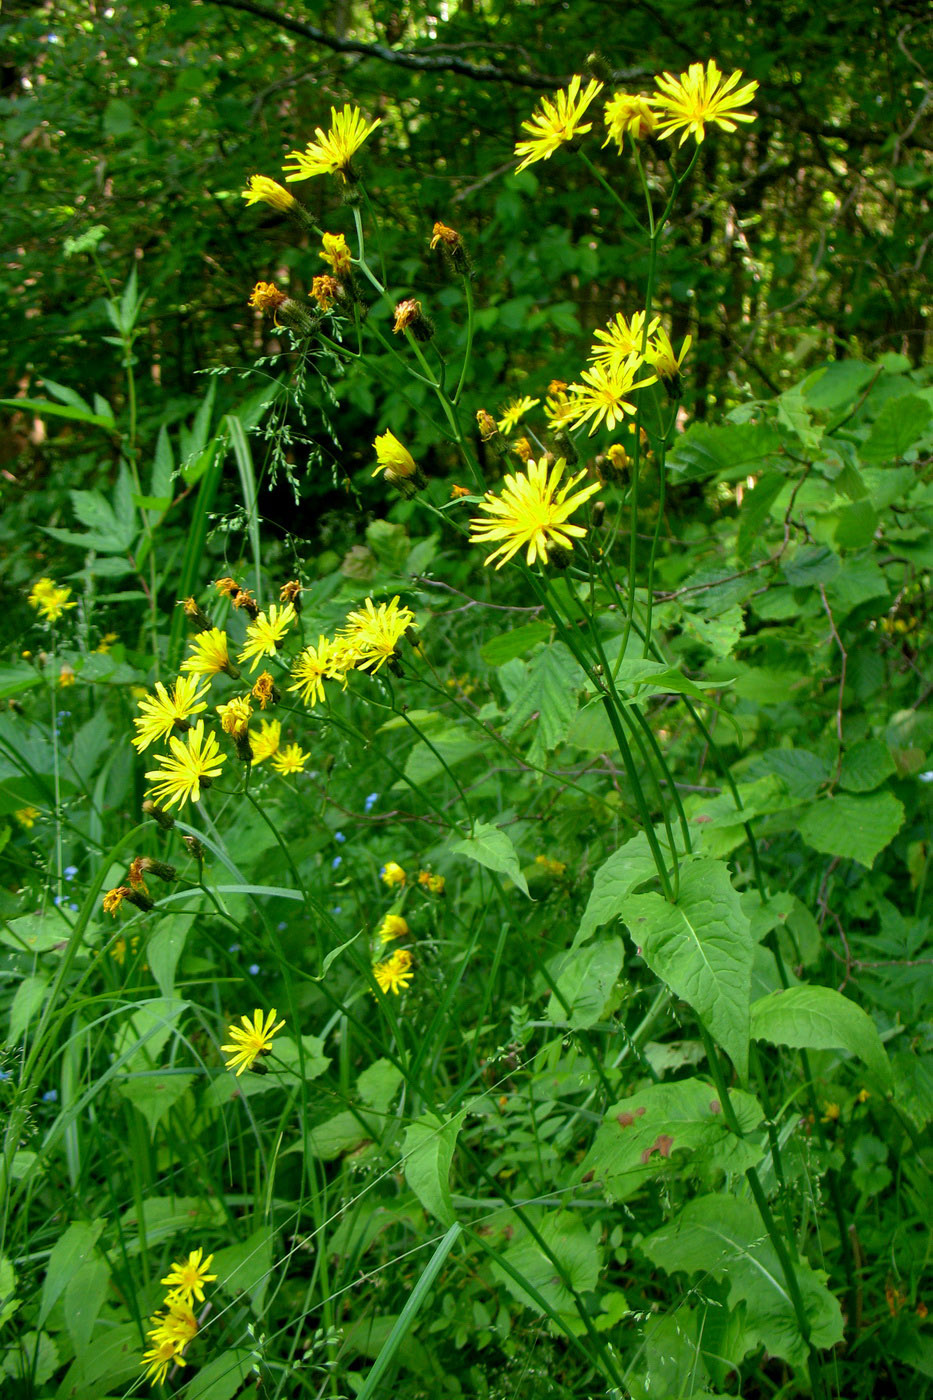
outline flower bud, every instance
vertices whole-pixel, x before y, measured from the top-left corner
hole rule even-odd
[[[171,814],[159,807],[150,799],[146,799],[142,804],[142,811],[144,815],[152,817],[164,830],[170,830],[174,828],[175,824],[175,819]]]
[[[197,837],[191,834],[183,834],[182,839],[190,855],[202,865],[205,857],[205,848]]]
[[[209,616],[201,609],[193,596],[187,598],[181,601],[179,605],[182,606],[185,616],[193,626],[197,633],[213,630],[213,623]]]
[[[395,309],[395,321],[393,327],[393,333],[410,332],[417,341],[424,343],[431,339],[434,334],[434,328],[431,322],[424,314],[420,302],[412,298],[408,298],[398,303]]]

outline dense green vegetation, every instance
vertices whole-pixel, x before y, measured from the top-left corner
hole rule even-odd
[[[130,1394],[418,1397],[922,1397],[933,1389],[929,1294],[933,1040],[931,1021],[933,394],[928,352],[929,72],[920,5],[684,4],[340,4],[326,19],[237,0],[200,4],[6,9],[0,114],[7,181],[2,565],[7,603],[0,690],[0,1376],[10,1396],[94,1400]]]

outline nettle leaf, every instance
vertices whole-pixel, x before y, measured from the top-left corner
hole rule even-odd
[[[588,902],[572,945],[573,951],[591,937],[597,927],[623,915],[624,902],[633,891],[658,873],[644,832],[640,832],[611,854],[596,873]]]
[[[728,683],[720,680],[709,682],[691,680],[676,668],[665,663],[639,658],[625,658],[613,671],[615,687],[620,697],[638,702],[657,695],[670,694],[685,694],[697,699],[702,699],[704,690],[721,688]],[[611,661],[611,649],[607,647],[607,653]]]
[[[544,647],[528,664],[523,683],[512,698],[504,733],[513,736],[523,729],[532,716],[536,716],[534,728],[534,746],[543,752],[555,748],[564,741],[577,709],[577,693],[585,684],[585,675],[567,648],[560,642]]]
[[[740,1137],[728,1127],[716,1089],[700,1079],[686,1079],[675,1082],[652,1085],[610,1107],[579,1170],[580,1178],[593,1175],[608,1198],[617,1201],[629,1199],[645,1182],[710,1169],[741,1173],[761,1159],[764,1150],[761,1135]],[[730,1092],[730,1102],[743,1133],[754,1134],[764,1115],[756,1098],[740,1090]]]
[[[450,851],[455,854],[464,854],[482,866],[507,876],[519,888],[530,897],[526,879],[523,873],[513,842],[505,831],[486,822],[476,822],[471,835],[453,844]]]
[[[578,1215],[569,1211],[553,1211],[534,1220],[535,1226],[554,1258],[549,1256],[533,1236],[515,1219],[516,1238],[502,1254],[514,1271],[529,1283],[557,1315],[571,1318],[579,1324],[579,1317],[573,1295],[561,1279],[553,1262],[556,1257],[576,1294],[592,1292],[597,1286],[601,1264],[601,1253],[598,1243],[600,1227],[588,1230]],[[492,1271],[515,1299],[541,1316],[542,1308],[532,1294],[525,1290],[511,1272],[497,1268],[493,1261]]]
[[[481,656],[488,666],[498,667],[515,658],[523,655],[535,645],[548,639],[552,630],[551,624],[545,621],[534,621],[497,635],[488,640],[481,649]]]
[[[678,1271],[712,1277],[728,1283],[730,1306],[746,1303],[746,1328],[771,1354],[798,1368],[806,1365],[809,1349],[800,1331],[780,1262],[753,1203],[722,1192],[693,1199],[672,1221],[642,1241],[639,1247],[655,1265],[669,1273]],[[811,1331],[811,1341],[818,1347],[832,1347],[842,1339],[843,1325],[840,1304],[808,1264],[800,1261],[794,1268]]]
[[[572,949],[559,955],[549,967],[555,978],[559,995],[553,995],[548,1005],[547,1014],[551,1022],[575,1029],[589,1028],[600,1020],[612,995],[622,967],[625,949],[622,939],[612,937],[603,939],[579,952]]]
[[[823,986],[801,986],[773,993],[756,1001],[751,1008],[751,1038],[789,1047],[822,1050],[843,1049],[860,1059],[887,1088],[892,1086],[892,1070],[875,1024],[862,1008],[836,990]]]
[[[780,395],[776,401],[778,422],[797,437],[807,453],[814,458],[818,456],[822,445],[823,431],[819,426],[814,427],[802,386],[798,385]]]
[[[728,423],[717,425],[694,422],[678,440],[674,450],[667,456],[667,467],[685,480],[695,480],[716,475],[726,480],[737,479],[747,475],[766,458],[780,450],[781,444],[780,434],[769,424],[742,424]]]
[[[840,568],[840,558],[827,546],[806,546],[799,549],[782,564],[782,570],[789,583],[794,587],[811,587],[827,583],[835,577]]]
[[[625,903],[624,919],[643,959],[677,996],[688,1002],[710,1034],[725,1048],[743,1079],[747,1075],[751,973],[754,947],[747,919],[725,863],[706,858],[681,863],[678,899],[673,904],[656,892],[630,896]]]
[[[839,782],[841,788],[850,793],[865,793],[877,787],[896,772],[896,766],[888,747],[882,740],[873,738],[856,743],[843,757]]]
[[[876,857],[893,839],[905,821],[905,810],[901,802],[889,791],[869,796],[855,796],[843,795],[825,798],[815,803],[807,810],[799,824],[800,835],[809,846],[822,853],[856,860],[870,870]]]
[[[894,462],[915,446],[924,433],[933,414],[933,410],[926,400],[915,394],[906,394],[885,402],[875,420],[868,438],[861,448],[860,454],[864,462]]]
[[[466,1115],[466,1110],[461,1110],[457,1115],[445,1121],[433,1114],[426,1114],[406,1128],[403,1141],[404,1165],[406,1180],[424,1207],[446,1227],[452,1225],[455,1219],[449,1181],[450,1169],[458,1135]]]

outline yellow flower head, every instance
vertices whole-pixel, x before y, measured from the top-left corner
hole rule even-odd
[[[51,578],[43,577],[34,584],[28,596],[28,603],[39,612],[47,622],[56,622],[65,611],[76,607],[76,602],[68,601],[72,591],[69,587],[56,585]]]
[[[418,881],[420,885],[431,893],[438,894],[443,894],[445,889],[445,877],[426,870],[420,870],[418,876]]]
[[[13,815],[24,830],[30,830],[35,824],[36,820],[40,815],[40,810],[32,806],[28,806],[16,810]]]
[[[234,676],[239,673],[230,664],[226,634],[220,628],[212,628],[197,635],[191,639],[191,654],[181,665],[181,670],[190,672],[194,675],[210,676],[223,671]]]
[[[454,483],[451,488],[451,499],[461,499],[469,496],[471,493],[470,489]]]
[[[751,122],[756,114],[737,110],[752,101],[758,88],[757,80],[737,88],[743,73],[737,69],[726,79],[714,60],[710,60],[704,69],[702,62],[691,64],[686,72],[676,77],[666,72],[656,79],[656,93],[648,100],[659,115],[658,135],[669,138],[681,131],[680,146],[692,133],[698,144],[704,140],[706,123],[711,123],[731,132],[736,130],[735,121]]]
[[[398,938],[407,938],[410,932],[408,923],[402,916],[393,914],[386,914],[383,919],[377,931],[377,936],[384,945]]]
[[[389,887],[402,886],[406,883],[407,878],[406,873],[402,867],[394,861],[390,861],[383,866],[380,875],[383,882]]]
[[[649,100],[644,94],[632,95],[617,92],[606,104],[604,119],[608,134],[603,146],[608,145],[610,140],[614,141],[621,151],[624,147],[625,134],[630,134],[634,140],[640,140],[651,135],[657,126],[657,120],[649,104]]]
[[[223,731],[234,738],[241,738],[247,733],[249,721],[252,713],[249,697],[240,696],[216,707],[217,713],[220,718]]]
[[[398,647],[407,630],[417,626],[413,613],[406,607],[400,607],[397,594],[388,604],[374,605],[371,597],[365,600],[363,610],[350,612],[337,638],[347,643],[353,648],[356,668],[362,670],[370,669],[373,674],[394,657]]]
[[[163,1337],[157,1342],[153,1341],[152,1345],[144,1354],[140,1364],[147,1368],[145,1379],[154,1381],[159,1384],[164,1384],[170,1366],[174,1365],[183,1366],[187,1364],[182,1357],[171,1337]]]
[[[102,905],[104,912],[109,914],[116,918],[117,911],[121,905],[127,893],[126,887],[120,887],[114,887],[105,894],[102,901]]]
[[[269,312],[275,313],[288,298],[275,284],[259,281],[255,285],[248,301],[249,306],[264,313]]]
[[[558,486],[567,462],[559,458],[549,473],[546,462],[529,462],[525,473],[504,476],[504,489],[499,497],[488,491],[480,506],[492,519],[473,518],[470,523],[473,529],[469,542],[482,544],[503,541],[486,559],[487,566],[499,555],[498,568],[525,547],[527,564],[547,563],[549,549],[556,547],[571,551],[574,538],[583,538],[587,532],[584,527],[567,523],[569,516],[601,488],[597,481],[572,494],[574,486],[585,477],[585,469],[577,473],[562,486]]]
[[[540,865],[547,873],[557,878],[562,877],[566,870],[566,863],[557,860],[544,855],[539,855],[535,857],[536,864]]]
[[[322,174],[339,174],[344,181],[352,177],[351,158],[380,123],[379,118],[367,126],[359,109],[346,104],[340,113],[331,107],[331,129],[326,132],[320,127],[315,129],[316,142],[309,142],[304,152],[296,151],[289,153],[287,160],[294,162],[293,167],[284,166],[287,182],[301,181]]]
[[[592,419],[589,435],[593,434],[603,421],[610,430],[623,421],[625,414],[635,414],[635,406],[627,396],[636,390],[656,382],[656,377],[653,373],[639,380],[636,376],[642,363],[641,356],[632,354],[622,364],[610,369],[600,363],[581,373],[582,383],[569,385],[571,403],[560,425],[575,428]]]
[[[260,722],[260,734],[251,734],[250,741],[253,757],[253,767],[276,754],[279,749],[281,737],[281,725],[279,721],[274,719],[269,721],[261,717]]]
[[[621,369],[633,355],[643,358],[643,345],[645,341],[645,312],[637,311],[628,319],[620,312],[609,322],[605,329],[599,329],[594,332],[594,339],[589,358],[614,373]],[[649,324],[647,334],[652,335],[660,325],[660,317],[654,317]]]
[[[498,430],[507,435],[511,435],[518,423],[529,411],[540,403],[540,399],[523,396],[523,397],[510,399],[502,412],[503,416],[497,423]]]
[[[242,196],[247,202],[248,206],[261,202],[268,204],[279,212],[288,213],[297,208],[298,202],[294,196],[281,185],[270,178],[259,175],[254,175],[249,178],[247,188],[242,192]]]
[[[62,665],[58,679],[58,683],[61,688],[69,687],[75,684],[76,678],[75,672],[73,667],[67,663]]]
[[[321,274],[313,278],[311,291],[308,295],[316,301],[319,308],[323,313],[332,309],[336,301],[342,294],[342,288],[337,279],[329,274]]]
[[[645,352],[645,359],[661,380],[676,380],[693,338],[688,334],[683,341],[679,355],[676,354],[666,331],[663,327],[658,327]]]
[[[412,456],[391,431],[388,430],[375,439],[374,444],[378,465],[372,474],[373,478],[381,471],[386,472],[387,477],[405,479],[413,477],[418,469]]]
[[[534,450],[528,438],[521,436],[512,445],[512,449],[520,458],[525,465],[534,457]]]
[[[201,785],[207,787],[220,773],[226,757],[220,753],[216,737],[211,733],[205,737],[203,719],[199,721],[186,735],[187,745],[173,735],[169,739],[172,755],[158,755],[156,761],[162,766],[145,774],[153,783],[151,798],[166,808],[189,801],[199,802]]]
[[[285,1024],[284,1020],[275,1023],[276,1010],[272,1009],[265,1017],[260,1009],[255,1009],[252,1022],[245,1014],[241,1018],[242,1028],[232,1025],[227,1028],[231,1043],[220,1047],[222,1052],[229,1056],[226,1067],[235,1071],[237,1077],[252,1066],[258,1056],[270,1054],[269,1046],[273,1037]]]
[[[342,233],[334,234],[325,232],[322,239],[323,249],[318,256],[330,266],[336,278],[344,278],[351,273],[351,253],[345,237]]]
[[[298,692],[303,702],[312,707],[318,702],[323,703],[325,698],[324,679],[339,679],[346,683],[346,673],[352,659],[346,647],[321,635],[317,645],[309,645],[299,655],[293,664],[292,675],[296,683],[288,687],[289,692]]]
[[[185,1261],[173,1263],[167,1276],[161,1279],[161,1283],[170,1289],[169,1302],[190,1305],[195,1301],[204,1302],[204,1283],[216,1281],[217,1276],[208,1273],[213,1258],[212,1254],[203,1259],[203,1248],[196,1251],[191,1251]]]
[[[460,233],[438,221],[434,223],[430,246],[432,250],[440,244],[452,251],[461,246],[461,238]]]
[[[553,380],[549,386],[544,409],[545,418],[552,427],[558,427],[565,416],[569,403],[567,392],[567,385],[565,381]]]
[[[401,989],[406,989],[413,977],[411,970],[412,954],[406,949],[397,949],[390,957],[374,965],[372,971],[381,991],[385,994],[390,992],[398,996]]]
[[[582,78],[576,74],[567,89],[558,92],[554,100],[544,97],[528,121],[522,122],[522,128],[530,133],[530,139],[517,143],[514,155],[524,157],[516,170],[521,171],[532,163],[549,158],[562,145],[592,129],[592,122],[582,123],[582,118],[591,103],[602,89],[603,84],[591,79],[581,95],[580,90]]]
[[[302,750],[297,743],[292,743],[278,750],[271,760],[271,766],[279,773],[284,776],[303,772],[310,755]]]
[[[203,698],[208,689],[198,679],[196,675],[179,677],[170,694],[162,682],[155,682],[155,696],[147,695],[138,702],[140,717],[134,717],[133,722],[138,734],[130,741],[139,753],[155,742],[166,740],[176,727],[186,731],[189,717],[206,709],[207,705]]]
[[[272,603],[267,614],[263,611],[247,627],[245,648],[238,654],[238,660],[242,662],[251,661],[250,671],[254,671],[263,656],[274,655],[281,643],[288,628],[297,618],[293,604],[287,604],[282,607]]]

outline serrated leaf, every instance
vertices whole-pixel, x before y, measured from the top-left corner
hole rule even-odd
[[[544,647],[528,664],[523,683],[511,701],[504,732],[507,736],[517,734],[534,714],[535,718],[534,735],[535,745],[543,751],[551,750],[564,741],[577,709],[576,693],[585,685],[585,676],[567,648],[560,642]]]
[[[525,655],[533,646],[548,639],[552,630],[551,624],[544,621],[534,621],[500,634],[489,639],[481,649],[481,655],[486,664],[493,667],[501,666],[513,658]]]
[[[655,893],[630,896],[622,913],[630,933],[646,963],[677,996],[688,1002],[712,1037],[726,1050],[743,1079],[747,1075],[751,973],[754,947],[748,921],[725,864],[708,858],[681,863],[680,886],[676,904]]]
[[[842,1049],[859,1058],[887,1088],[892,1084],[892,1071],[875,1024],[863,1009],[836,990],[823,986],[799,986],[773,993],[756,1001],[751,1008],[751,1038],[800,1049],[829,1050]]]
[[[430,1112],[406,1128],[403,1141],[404,1167],[407,1182],[427,1211],[433,1215],[446,1227],[452,1225],[455,1219],[449,1181],[449,1174],[458,1135],[466,1115],[465,1109],[445,1121]]]
[[[779,472],[765,472],[757,481],[754,487],[746,492],[743,498],[739,520],[736,548],[739,559],[744,562],[749,556],[755,543],[759,540],[762,528],[769,515],[770,509],[785,483],[786,478]]]
[[[814,458],[818,456],[821,448],[823,432],[820,427],[814,426],[802,387],[798,385],[780,395],[776,401],[778,422],[797,437],[807,454]]]
[[[86,1262],[103,1230],[104,1220],[99,1219],[92,1221],[74,1221],[52,1248],[44,1281],[38,1320],[40,1328],[71,1279]]]
[[[640,832],[609,856],[596,873],[588,902],[571,948],[576,949],[590,937],[598,926],[623,915],[625,900],[637,887],[658,874],[645,832]]]
[[[862,793],[871,791],[896,772],[896,766],[887,745],[882,740],[873,738],[858,742],[845,752],[842,762],[839,783],[843,790],[853,793]]]
[[[684,694],[702,700],[704,690],[721,687],[728,683],[723,681],[709,682],[691,680],[676,668],[665,663],[639,658],[625,658],[613,672],[616,690],[623,699],[633,698],[638,702],[657,695],[666,694]]]
[[[740,424],[728,423],[717,425],[694,422],[679,438],[667,458],[667,468],[685,480],[696,480],[715,475],[726,481],[749,475],[766,458],[781,448],[780,434],[769,424]]]
[[[871,796],[855,796],[843,795],[821,799],[805,812],[798,826],[801,837],[812,848],[822,853],[856,860],[870,870],[876,857],[893,839],[906,820],[903,804],[889,792],[885,791]]]
[[[840,570],[840,558],[826,546],[807,546],[797,550],[795,554],[783,563],[782,570],[792,587],[813,587],[830,582]]]
[[[262,1315],[265,1296],[271,1279],[273,1232],[270,1226],[262,1225],[243,1241],[215,1253],[212,1269],[217,1275],[217,1288],[232,1296],[244,1293],[248,1294],[253,1312],[257,1317]]]
[[[753,1136],[764,1115],[755,1097],[737,1089],[730,1092],[730,1102],[745,1137],[739,1136],[728,1127],[716,1089],[700,1079],[684,1079],[676,1082],[651,1085],[610,1107],[578,1172],[582,1178],[592,1173],[609,1199],[616,1201],[628,1200],[644,1183],[668,1176],[683,1177],[712,1167],[738,1174],[762,1159],[763,1145],[760,1135]]]
[[[879,372],[877,366],[858,360],[833,361],[812,372],[801,387],[807,403],[817,412],[830,411],[853,402],[864,387]]]
[[[598,1282],[601,1260],[597,1232],[591,1232],[577,1215],[568,1211],[552,1211],[535,1220],[536,1227],[550,1254],[516,1220],[515,1227],[517,1237],[504,1252],[503,1256],[519,1276],[530,1284],[556,1315],[577,1318],[577,1306],[573,1294],[562,1281],[553,1261],[558,1260],[572,1288],[577,1294],[593,1292]],[[495,1276],[514,1298],[537,1314],[542,1315],[542,1307],[533,1294],[524,1289],[511,1272],[497,1268],[494,1261],[491,1267]]]
[[[642,1241],[640,1247],[654,1264],[668,1273],[680,1271],[710,1275],[729,1284],[731,1306],[744,1302],[746,1306],[746,1327],[770,1353],[801,1369],[807,1365],[808,1347],[800,1331],[781,1265],[754,1204],[724,1192],[693,1199],[672,1221]],[[804,1304],[814,1346],[833,1347],[843,1338],[843,1322],[838,1301],[806,1263],[795,1264],[794,1271]]]
[[[195,1074],[168,1072],[144,1073],[117,1085],[118,1092],[138,1109],[145,1119],[153,1136],[158,1125],[182,1097],[195,1080]]]
[[[580,951],[571,950],[558,956],[551,965],[551,970],[556,979],[557,993],[553,994],[548,1004],[547,1013],[549,1020],[556,1024],[569,1025],[571,1029],[586,1029],[596,1024],[603,1015],[619,976],[624,958],[624,945],[621,939],[610,937],[601,940]]]
[[[20,1041],[29,1023],[39,1010],[43,1002],[49,981],[48,974],[35,974],[22,979],[17,989],[11,1005],[9,1030],[6,1044],[15,1045]]]
[[[513,842],[505,831],[486,822],[476,822],[470,836],[455,843],[450,848],[453,854],[463,854],[486,868],[505,875],[530,898],[526,879],[523,873]]]
[[[844,567],[826,587],[827,600],[837,620],[844,617],[855,608],[872,599],[888,598],[890,590],[883,571],[873,558],[849,558]]]
[[[928,402],[916,394],[907,394],[886,401],[877,415],[867,441],[862,445],[860,454],[863,461],[873,463],[893,463],[914,447],[924,434],[933,412]]]

